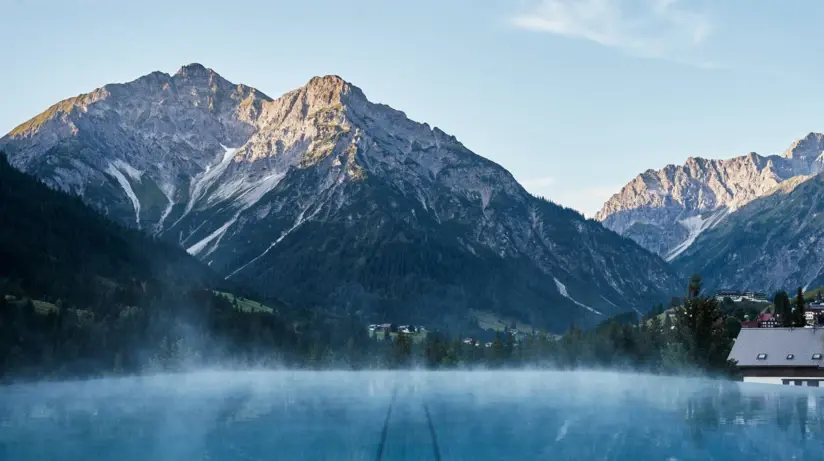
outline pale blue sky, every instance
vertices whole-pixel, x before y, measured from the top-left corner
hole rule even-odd
[[[5,132],[59,100],[94,89],[106,83],[127,81],[155,70],[172,73],[185,63],[200,62],[233,81],[254,86],[273,97],[306,83],[313,75],[338,74],[363,89],[371,100],[390,105],[458,137],[470,149],[505,166],[532,191],[592,215],[609,196],[641,171],[683,161],[689,156],[727,157],[753,151],[764,154],[784,150],[797,136],[824,129],[824,64],[820,18],[824,16],[824,2],[813,0],[395,0],[308,1],[0,0],[0,131]]]

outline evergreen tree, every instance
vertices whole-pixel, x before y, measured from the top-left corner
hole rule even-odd
[[[426,365],[430,368],[438,368],[444,360],[447,354],[448,345],[442,341],[439,333],[428,333],[425,340],[424,351],[426,361]]]
[[[688,287],[688,297],[691,299],[698,298],[702,288],[703,283],[701,277],[697,274],[693,274],[690,280]]]
[[[394,365],[399,366],[406,366],[409,364],[412,351],[412,342],[410,337],[408,334],[398,333],[394,340],[393,361]]]
[[[672,320],[669,314],[668,314],[664,316],[664,319],[662,327],[662,328],[665,333],[669,332],[673,329]]]
[[[727,337],[731,339],[735,339],[738,335],[741,329],[741,321],[735,317],[728,317],[725,321],[724,326],[724,330]]]
[[[447,368],[451,367],[455,367],[459,364],[460,360],[460,355],[461,341],[459,337],[453,341],[447,346],[446,353],[442,359],[439,365]]]
[[[774,314],[777,315],[779,324],[785,327],[791,327],[794,323],[793,313],[788,295],[784,290],[776,292],[774,299]]]
[[[795,327],[803,327],[806,325],[805,310],[805,300],[802,288],[800,286],[797,290],[796,303],[795,308],[793,311],[793,323]]]
[[[726,361],[733,341],[724,334],[724,316],[719,308],[717,300],[704,296],[700,294],[702,283],[700,276],[694,274],[689,283],[689,297],[684,300],[683,306],[676,310],[675,331],[675,339],[678,344],[678,350],[683,353],[682,357],[687,360],[688,364],[702,370],[712,372],[727,372],[731,365]]]
[[[504,344],[504,358],[511,361],[514,355],[515,341],[514,335],[510,332],[507,332]]]
[[[492,361],[493,365],[497,366],[501,366],[505,359],[505,345],[501,339],[500,332],[496,332],[494,341],[492,343]]]

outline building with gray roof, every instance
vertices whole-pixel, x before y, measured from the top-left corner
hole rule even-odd
[[[740,331],[728,358],[736,361],[739,369],[743,375],[745,382],[753,382],[794,385],[820,386],[824,378],[824,328],[745,328]]]

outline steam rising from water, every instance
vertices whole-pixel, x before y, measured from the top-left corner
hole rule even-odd
[[[527,459],[689,460],[818,459],[824,450],[824,393],[811,389],[599,372],[411,372],[214,371],[195,373],[5,387],[0,394],[0,459],[25,461],[39,459],[84,460],[362,460],[439,459],[448,460]]]

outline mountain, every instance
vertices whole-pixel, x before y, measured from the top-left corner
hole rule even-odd
[[[811,133],[795,142],[781,155],[763,156],[753,153],[726,160],[713,160],[690,157],[683,166],[669,165],[660,170],[648,170],[638,176],[607,201],[595,217],[606,227],[632,239],[644,247],[671,261],[693,246],[701,233],[717,226],[738,210],[755,200],[773,192],[777,186],[788,180],[817,174],[824,170],[824,134]]]
[[[155,72],[125,84],[113,84],[59,103],[0,139],[13,165],[38,177],[52,187],[74,193],[118,222],[150,232],[179,244],[226,277],[297,305],[356,312],[377,320],[448,324],[460,329],[470,324],[470,309],[563,331],[572,321],[590,325],[607,315],[646,307],[681,290],[669,267],[658,257],[575,212],[529,195],[504,168],[471,152],[455,138],[436,128],[409,120],[404,113],[369,101],[360,89],[336,76],[314,77],[305,86],[274,99],[250,87],[230,83],[211,70],[194,63],[171,75]]]
[[[222,282],[208,268],[172,244],[153,239],[136,230],[130,230],[110,221],[87,206],[78,198],[50,189],[31,177],[14,169],[0,152],[0,235],[0,294],[15,293],[42,300],[58,301],[85,308],[101,304],[102,299],[137,299],[148,293],[163,291],[164,287],[198,288]]]
[[[222,142],[232,146],[243,144],[256,130],[254,122],[260,115],[262,104],[272,99],[254,89],[231,83],[199,65],[183,67],[174,77],[156,71],[129,83],[107,85],[92,92],[62,101],[14,129],[0,141],[0,149],[4,149],[13,165],[40,178],[49,186],[82,196],[86,201],[121,223],[149,230],[162,230],[168,218],[179,216],[192,198],[203,193],[200,189],[189,190],[192,178],[202,178],[214,161]]]
[[[750,201],[716,225],[700,234],[692,245],[672,262],[686,273],[701,273],[708,282],[708,286],[758,289],[768,292],[784,290],[794,293],[797,287],[812,288],[824,285],[824,179],[821,175],[793,177],[783,182],[763,196]]]

